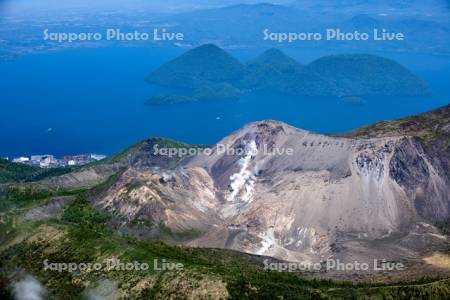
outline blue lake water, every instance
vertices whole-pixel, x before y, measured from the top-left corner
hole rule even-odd
[[[56,52],[29,55],[6,61],[0,61],[0,156],[12,156],[48,153],[59,156],[86,152],[112,154],[148,136],[164,136],[191,143],[213,143],[250,121],[265,119],[281,120],[295,126],[324,133],[341,132],[383,119],[393,119],[443,106],[450,102],[450,57],[400,54],[390,56],[408,67],[431,84],[434,93],[431,97],[414,98],[371,97],[362,105],[344,103],[335,98],[315,98],[252,94],[243,96],[239,101],[206,102],[167,106],[147,106],[142,103],[153,91],[153,87],[144,82],[145,76],[156,67],[182,53],[182,49],[154,48],[100,48],[96,49],[73,49]],[[304,63],[315,58],[319,54],[287,52]],[[242,59],[257,56],[257,52],[237,51],[231,53]]]

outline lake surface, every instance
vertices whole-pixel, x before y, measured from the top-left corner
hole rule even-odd
[[[450,57],[400,54],[390,56],[408,67],[431,84],[433,91],[433,96],[418,98],[366,97],[367,104],[349,104],[332,97],[316,98],[250,94],[237,101],[206,102],[166,106],[147,106],[142,103],[154,92],[154,87],[144,82],[145,76],[156,67],[182,53],[183,49],[155,48],[99,48],[95,49],[69,49],[63,51],[29,55],[6,61],[0,61],[0,157],[49,153],[59,156],[68,154],[91,153],[112,154],[148,136],[163,136],[191,143],[213,143],[252,120],[274,119],[286,122],[297,127],[324,133],[333,133],[345,131],[384,119],[393,119],[443,106],[450,102]],[[302,53],[286,52],[305,63],[317,57],[318,53]],[[260,51],[232,51],[240,60],[255,57]]]

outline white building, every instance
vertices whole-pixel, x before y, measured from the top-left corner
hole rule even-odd
[[[16,163],[25,163],[30,161],[31,160],[27,157],[21,157],[13,159],[13,162]]]
[[[57,163],[57,161],[53,155],[34,155],[32,156],[31,157],[31,163],[39,165],[42,168],[47,168]]]
[[[31,157],[31,161],[39,161],[37,162],[46,161],[55,161],[55,157],[52,155],[32,155]]]
[[[106,157],[105,155],[91,154],[90,157],[91,155],[91,159],[93,159],[97,161],[101,160],[106,158]]]

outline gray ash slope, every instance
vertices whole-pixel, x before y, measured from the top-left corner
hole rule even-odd
[[[318,261],[332,257],[348,261],[369,261],[375,258],[394,260],[414,260],[429,252],[446,246],[447,239],[434,225],[448,221],[450,214],[450,180],[448,175],[450,106],[435,111],[396,121],[379,123],[341,136],[327,136],[299,129],[277,121],[263,121],[251,123],[226,137],[214,146],[211,154],[201,154],[178,161],[170,167],[147,164],[129,164],[126,169],[109,188],[92,199],[97,206],[115,213],[118,228],[145,238],[155,238],[191,246],[228,248],[254,254],[270,256],[289,261]],[[233,149],[238,155],[218,151],[220,145]],[[292,149],[292,155],[274,153],[275,149]]]

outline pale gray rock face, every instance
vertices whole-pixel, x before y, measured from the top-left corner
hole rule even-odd
[[[229,248],[254,254],[270,256],[289,261],[319,261],[333,257],[349,261],[356,260],[417,258],[424,252],[444,244],[446,240],[431,224],[448,219],[450,214],[449,183],[444,171],[425,151],[415,138],[406,136],[354,139],[321,135],[292,127],[283,123],[272,121],[262,121],[250,124],[226,137],[213,147],[211,153],[202,153],[184,160],[174,169],[168,170],[157,168],[146,170],[128,169],[97,203],[101,207],[113,211],[127,226],[137,220],[146,220],[152,223],[148,231],[157,232],[150,237],[158,237],[157,233],[162,224],[173,232],[183,233],[194,230],[196,234],[178,242],[192,246]]]
[[[55,197],[49,200],[45,205],[33,208],[29,210],[24,214],[23,218],[26,220],[44,220],[56,217],[63,212],[64,206],[68,204],[74,200],[74,196],[65,196],[61,197]]]

